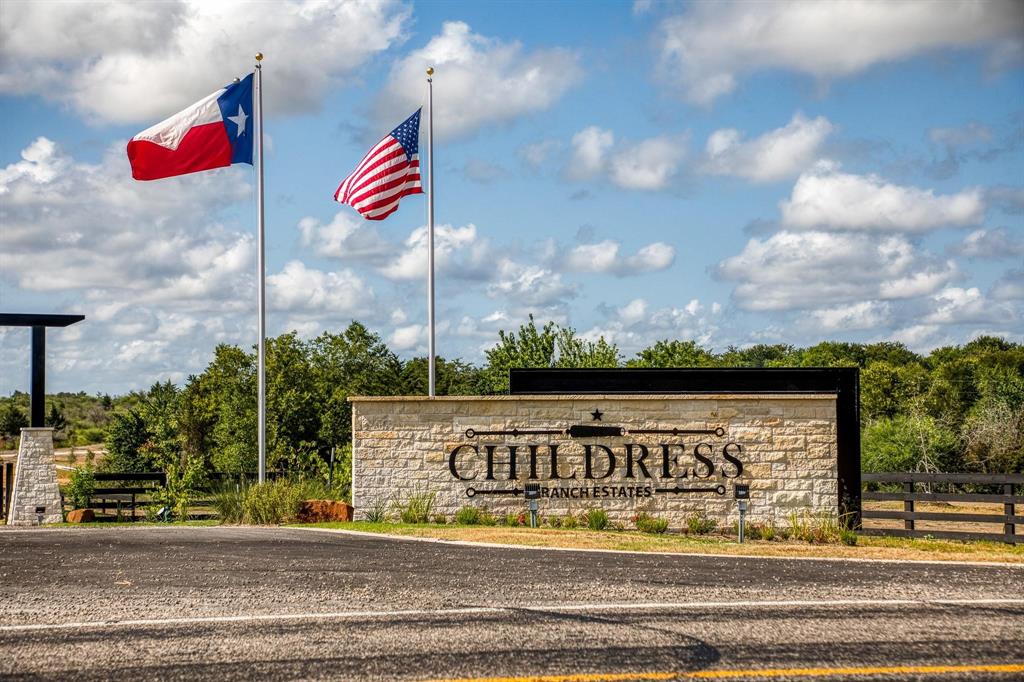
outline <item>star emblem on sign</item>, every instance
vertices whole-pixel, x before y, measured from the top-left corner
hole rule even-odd
[[[245,124],[248,116],[244,111],[241,105],[238,106],[238,114],[235,116],[229,116],[228,119],[235,123],[237,128],[236,137],[240,137],[245,131]]]
[[[593,420],[597,421],[601,421],[601,420],[603,413],[599,409],[595,409],[591,414],[592,414]]]

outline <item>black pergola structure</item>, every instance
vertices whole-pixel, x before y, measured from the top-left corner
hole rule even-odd
[[[45,339],[47,327],[66,327],[84,320],[84,315],[47,314],[11,313],[0,313],[0,326],[23,326],[32,328],[30,410],[30,427],[43,427],[45,420]]]
[[[611,369],[510,369],[510,394],[592,393],[621,394],[656,393],[834,393],[836,397],[837,460],[839,511],[844,522],[854,529],[861,526],[860,421],[859,368],[647,368]]]

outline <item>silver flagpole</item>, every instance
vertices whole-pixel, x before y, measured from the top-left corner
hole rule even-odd
[[[428,369],[429,397],[435,397],[436,362],[435,357],[435,306],[434,247],[434,177],[433,162],[434,158],[432,138],[432,76],[435,70],[431,67],[427,69],[428,95],[427,128],[428,166],[428,211],[427,215],[428,239],[428,283],[427,287],[428,295]]]
[[[258,325],[259,329],[258,350],[258,482],[263,483],[266,478],[266,425],[265,360],[266,319],[265,308],[265,264],[264,209],[264,173],[261,65],[263,54],[257,52],[254,76],[254,114],[255,152],[257,187],[258,257]]]

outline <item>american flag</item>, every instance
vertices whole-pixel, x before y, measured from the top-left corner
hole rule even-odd
[[[364,157],[353,172],[341,182],[334,196],[336,201],[351,206],[367,220],[381,220],[397,210],[401,198],[408,195],[422,193],[418,152],[420,110],[417,111],[374,146]]]

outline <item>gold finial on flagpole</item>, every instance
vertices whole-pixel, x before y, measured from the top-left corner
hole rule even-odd
[[[426,71],[428,78],[433,76],[434,72],[434,71],[433,67],[428,67]]]
[[[256,52],[255,58],[257,62],[262,61],[263,57],[263,53],[262,52],[258,52],[257,54]]]

